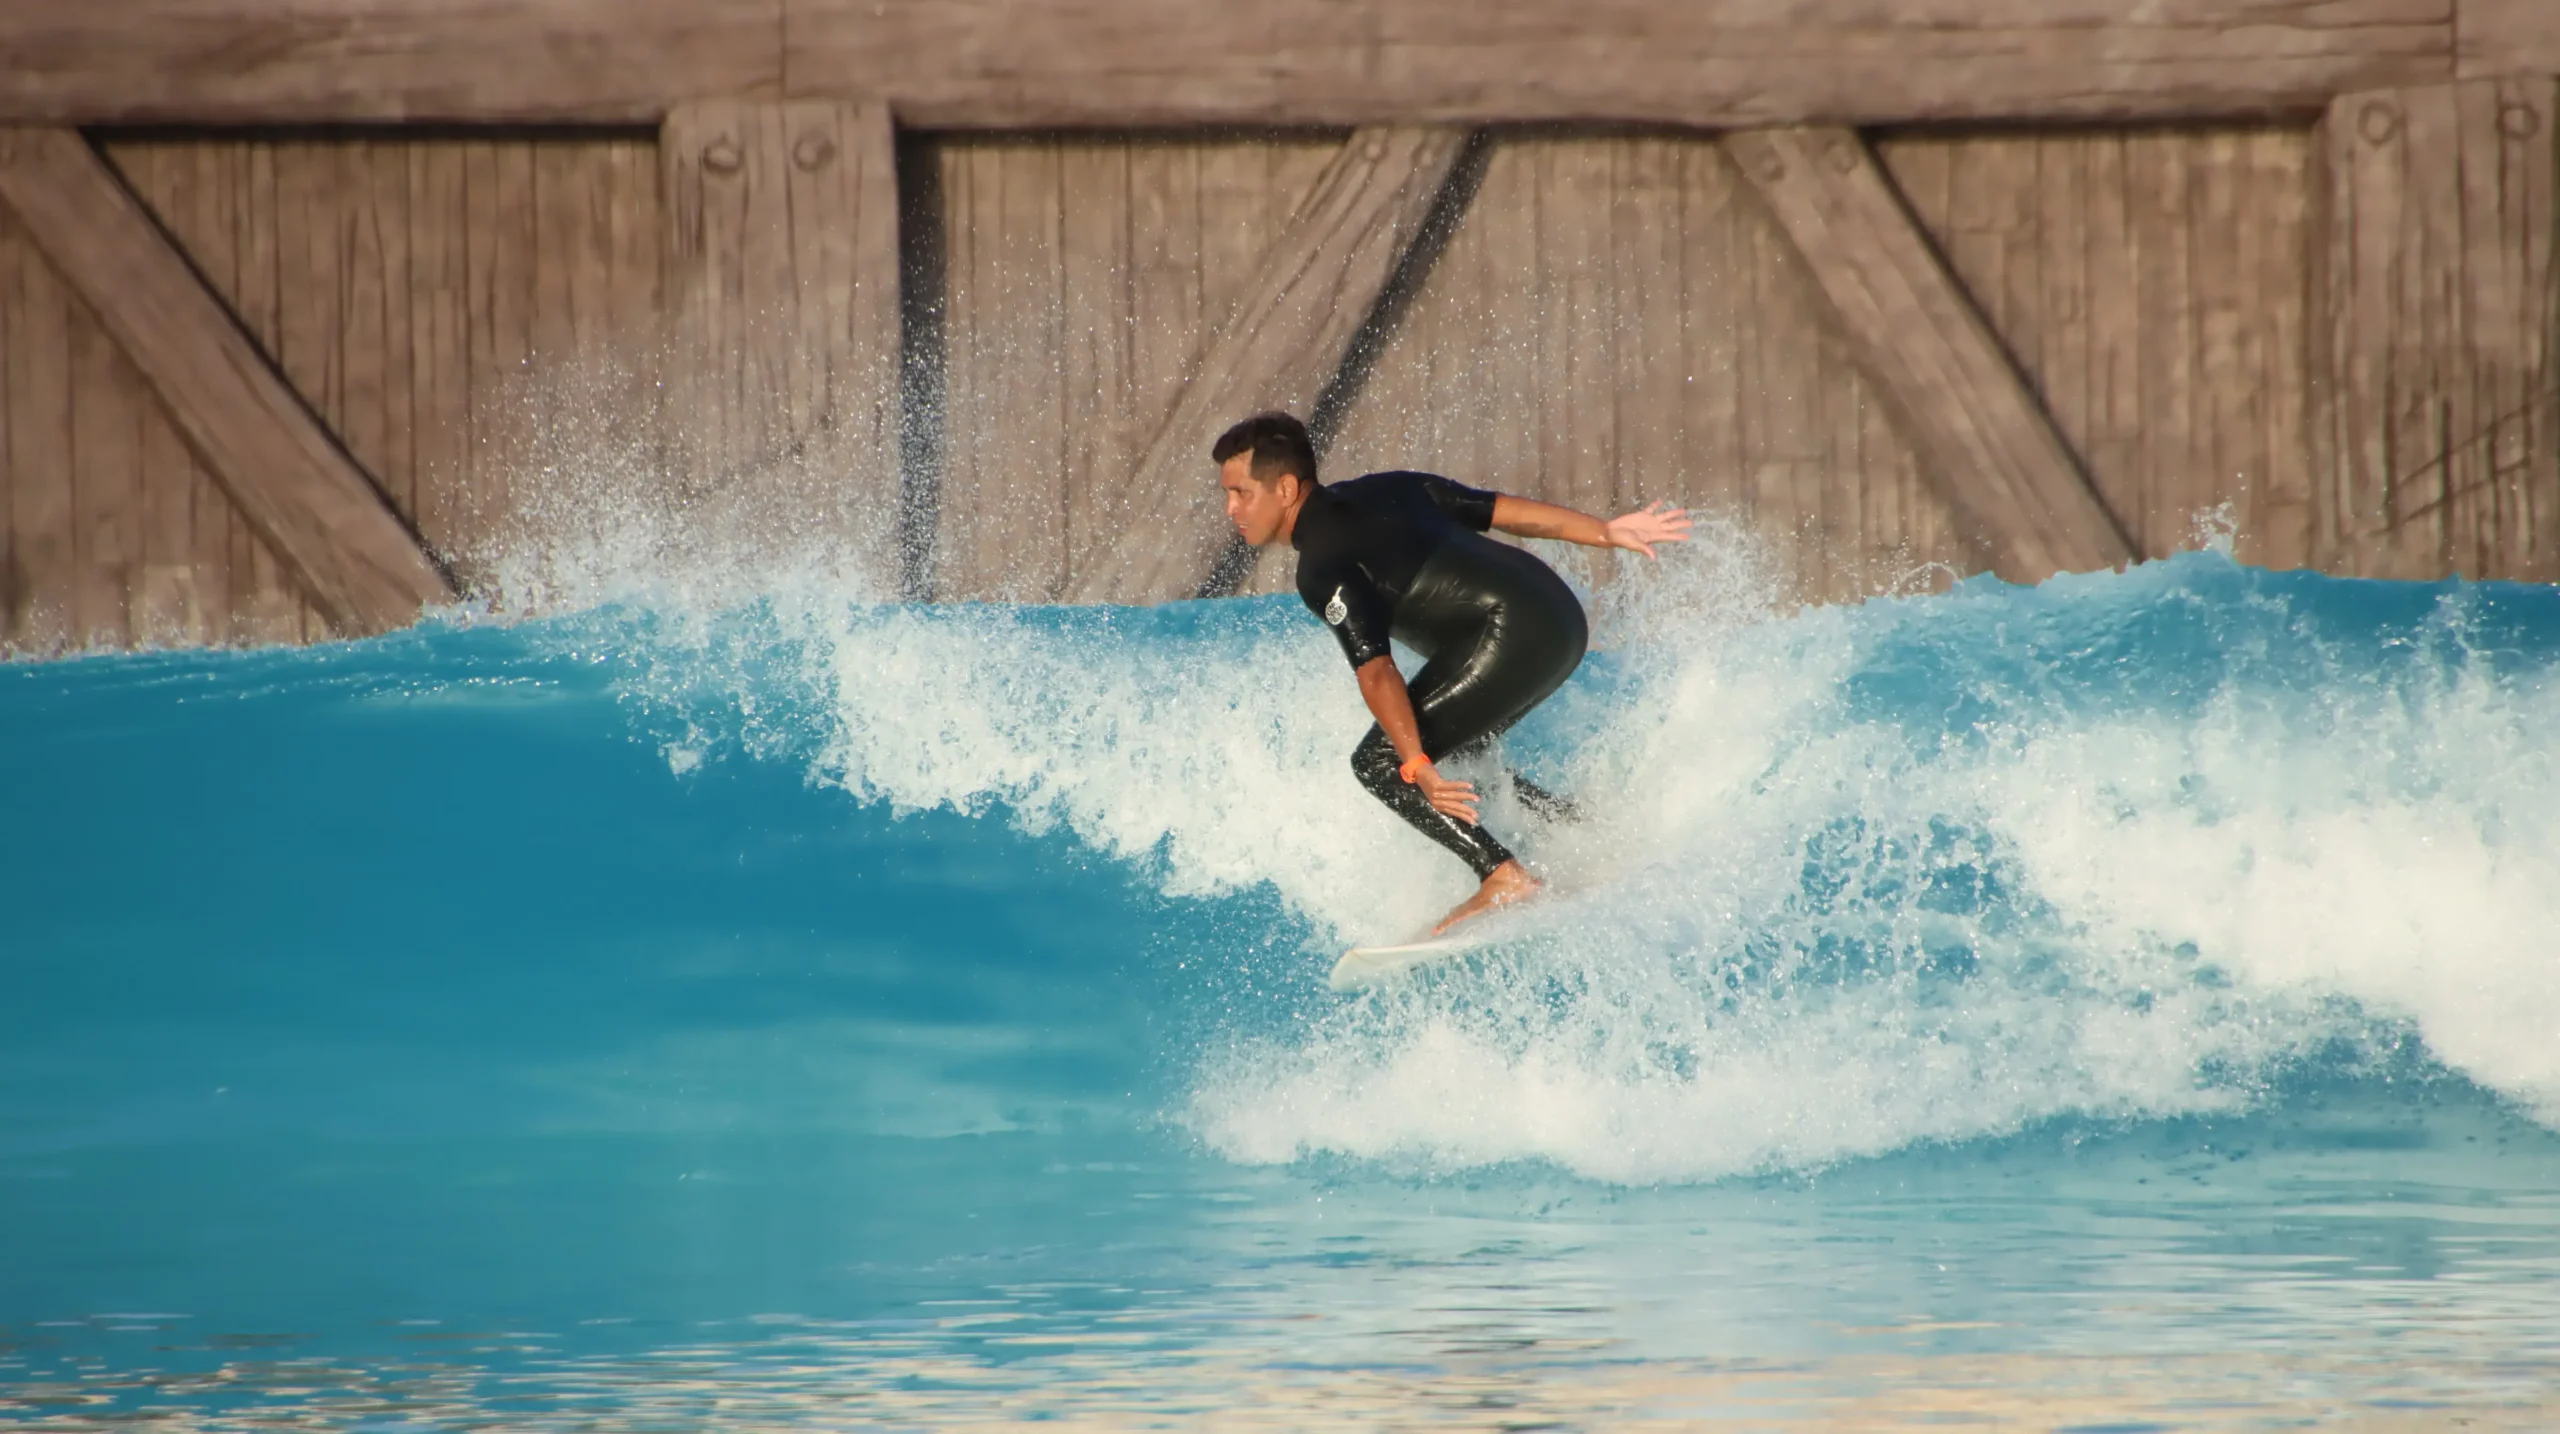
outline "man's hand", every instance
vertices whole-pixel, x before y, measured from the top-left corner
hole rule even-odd
[[[1688,541],[1692,522],[1684,510],[1658,500],[1644,508],[1608,521],[1603,528],[1610,546],[1638,552],[1649,558],[1656,558],[1655,544]]]
[[[1442,777],[1435,765],[1425,763],[1417,772],[1415,784],[1434,808],[1444,815],[1471,825],[1479,824],[1477,795],[1471,783]]]

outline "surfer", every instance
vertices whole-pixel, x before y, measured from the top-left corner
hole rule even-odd
[[[1394,470],[1322,485],[1308,431],[1295,417],[1275,411],[1238,422],[1213,445],[1228,515],[1247,544],[1289,543],[1298,554],[1298,593],[1341,643],[1375,723],[1351,754],[1358,781],[1400,817],[1468,863],[1480,889],[1433,927],[1433,934],[1535,892],[1540,884],[1480,823],[1474,786],[1440,774],[1437,761],[1480,750],[1556,690],[1580,664],[1587,642],[1587,621],[1578,599],[1552,569],[1530,553],[1483,537],[1488,530],[1655,555],[1655,545],[1687,539],[1691,523],[1683,510],[1661,503],[1606,521],[1556,505],[1475,489],[1434,474]],[[1391,634],[1427,659],[1410,683],[1400,674],[1389,650]],[[1562,804],[1515,777],[1523,802],[1553,808]]]

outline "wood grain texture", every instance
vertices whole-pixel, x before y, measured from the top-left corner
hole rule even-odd
[[[348,632],[377,632],[413,621],[422,606],[451,600],[452,592],[372,485],[302,407],[86,143],[69,131],[23,128],[0,132],[0,194],[162,398],[181,430],[261,536],[291,565],[300,584],[332,624]]]
[[[16,0],[0,10],[0,120],[55,123],[469,121],[655,122],[684,100],[727,96],[881,99],[914,124],[983,129],[1092,125],[1480,123],[1501,120],[1600,120],[1743,126],[2002,118],[2194,118],[2310,109],[2343,90],[2449,80],[2455,69],[2456,0],[1907,0],[1603,0],[1278,0],[1253,7],[1133,0],[1104,5],[1011,0]],[[2465,64],[2492,63],[2507,46],[2548,46],[2539,0],[2461,0]]]
[[[2560,85],[2546,78],[2478,81],[2342,97],[2321,124],[2317,194],[2325,240],[2316,247],[2312,375],[2317,402],[2313,432],[2320,482],[2314,494],[2315,539],[2322,567],[2379,577],[2560,578],[2560,410],[2553,347],[2560,318],[2560,278],[2553,261],[2555,139]]]
[[[75,460],[70,383],[72,314],[77,304],[23,226],[0,203],[0,222],[13,242],[4,243],[15,283],[6,298],[9,322],[0,328],[0,347],[5,347],[9,441],[6,497],[11,511],[11,644],[21,650],[46,653],[70,649],[75,638],[76,542],[73,517]]]
[[[659,248],[657,147],[652,139],[608,131],[594,136],[495,139],[433,135],[113,138],[106,154],[260,348],[325,419],[428,546],[469,579],[490,574],[501,546],[524,536],[525,503],[547,498],[547,487],[522,488],[526,473],[592,473],[621,464],[654,433]],[[278,601],[294,591],[259,544],[245,536],[230,572],[239,611],[266,610],[279,630],[288,626]]]
[[[2243,560],[2283,568],[2308,563],[2310,467],[2303,359],[2309,144],[2307,128],[2262,128],[1906,134],[1880,141],[1879,156],[1957,278],[1986,305],[1987,318],[2144,557],[2191,549],[2227,505]]]
[[[1901,425],[1953,499],[1990,541],[1994,570],[2019,581],[2116,565],[2132,558],[2132,546],[1960,283],[1949,276],[1859,136],[1847,130],[1801,129],[1745,132],[1722,141],[1805,261],[1852,353],[1896,407]]]
[[[790,0],[785,81],[790,94],[883,94],[909,122],[940,127],[1178,124],[1389,124],[1588,120],[1727,126],[2037,117],[2184,118],[2308,109],[2345,88],[2448,79],[2453,69],[2453,0],[2190,0],[2129,6],[2118,0],[1689,0],[1565,4],[1552,0],[1287,0],[1247,7],[1139,0],[1098,7],[1020,0]]]
[[[76,124],[136,122],[319,123],[410,121],[647,123],[687,96],[776,92],[780,76],[781,0],[215,0],[14,0],[0,10],[0,120]]]
[[[1671,499],[1744,536],[1744,549],[1791,598],[1854,600],[1982,567],[1937,492],[1925,484],[1872,385],[1824,330],[1818,293],[1794,252],[1713,141],[1681,135],[1506,135],[1492,145],[1477,193],[1393,334],[1326,461],[1336,476],[1402,466],[1439,471],[1479,487],[1598,509]],[[1283,591],[1294,562],[1278,548],[1265,554],[1246,590]],[[1606,578],[1587,550],[1537,543],[1535,550],[1585,580]]]
[[[660,147],[665,203],[664,255],[674,402],[668,407],[670,458],[691,495],[726,493],[725,503],[784,533],[831,534],[863,570],[894,584],[893,536],[897,507],[899,308],[898,200],[891,121],[881,105],[711,101],[681,106],[663,126]]]
[[[1270,408],[1306,413],[1340,366],[1398,262],[1413,242],[1466,142],[1457,130],[1379,128],[1354,133],[1270,242],[1253,283],[1215,334],[1165,420],[1147,439],[1111,525],[1123,539],[1097,551],[1092,566],[1071,576],[1067,596],[1085,602],[1142,602],[1189,596],[1200,588],[1228,536],[1214,486],[1205,479],[1207,447],[1220,431],[1242,415]]]
[[[2553,74],[2560,71],[2560,8],[2545,0],[2457,0],[2457,76],[2464,79]]]
[[[943,455],[934,545],[936,596],[1057,601],[1077,567],[1124,537],[1134,464],[1198,369],[1205,346],[1252,290],[1274,235],[1340,150],[1340,136],[1280,133],[1203,139],[1155,134],[952,139],[934,146],[948,246],[943,331]]]

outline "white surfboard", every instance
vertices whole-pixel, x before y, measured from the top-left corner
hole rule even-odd
[[[1362,990],[1419,968],[1463,954],[1485,944],[1485,934],[1471,929],[1402,944],[1352,948],[1339,958],[1330,972],[1327,985],[1336,992]]]

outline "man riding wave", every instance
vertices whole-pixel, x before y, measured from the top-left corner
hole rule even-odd
[[[1589,632],[1580,602],[1553,569],[1527,551],[1485,538],[1487,530],[1654,555],[1656,544],[1686,540],[1691,525],[1685,511],[1660,502],[1607,521],[1556,505],[1468,487],[1435,474],[1386,471],[1330,485],[1319,483],[1314,449],[1303,424],[1286,413],[1264,413],[1237,423],[1212,446],[1228,515],[1247,544],[1289,543],[1298,554],[1297,585],[1303,601],[1335,633],[1376,722],[1352,752],[1353,773],[1389,809],[1466,862],[1481,882],[1478,891],[1434,926],[1434,935],[1486,910],[1529,896],[1541,885],[1480,823],[1474,785],[1440,775],[1437,762],[1481,750],[1556,690],[1581,663]],[[1391,659],[1390,636],[1427,659],[1408,683]],[[1522,799],[1534,806],[1562,805],[1515,776]]]

